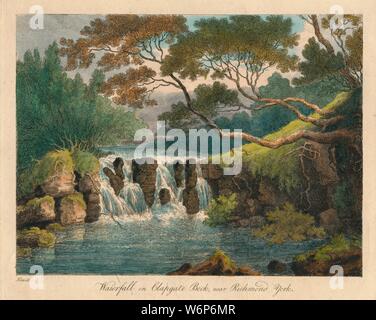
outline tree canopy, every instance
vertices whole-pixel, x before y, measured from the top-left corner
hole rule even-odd
[[[175,115],[185,117],[189,114],[193,119],[197,118],[207,126],[220,130],[213,118],[226,109],[236,108],[250,110],[278,106],[286,109],[293,113],[296,118],[313,124],[319,129],[341,120],[337,117],[325,119],[313,118],[300,110],[303,108],[323,114],[320,106],[302,97],[291,96],[285,97],[263,96],[259,84],[267,70],[274,69],[280,72],[299,71],[302,75],[295,83],[306,84],[334,75],[350,89],[361,86],[361,57],[362,25],[360,16],[345,16],[344,22],[345,30],[341,32],[332,27],[331,16],[321,16],[311,15],[301,17],[313,26],[316,40],[310,39],[303,52],[304,61],[300,61],[294,52],[299,36],[292,29],[293,24],[291,18],[282,16],[232,16],[224,18],[206,18],[196,21],[194,30],[189,30],[184,17],[179,15],[110,15],[93,20],[81,30],[81,38],[75,40],[62,38],[60,54],[67,57],[67,68],[71,70],[80,67],[86,68],[94,62],[105,72],[112,72],[101,88],[102,92],[116,103],[137,107],[156,105],[152,93],[163,87],[172,86],[183,92],[184,100],[173,106],[171,112],[161,116],[173,122]],[[244,140],[273,148],[304,138],[318,142],[329,143],[339,139],[352,139],[352,134],[345,130],[332,132],[299,132],[293,136],[273,141],[258,138],[248,133],[240,134]],[[192,94],[184,83],[187,79],[193,80],[211,77],[214,82],[210,85],[198,85]],[[337,48],[323,35],[322,29],[327,29],[336,44]],[[224,78],[234,84],[236,91],[220,83]],[[236,92],[249,102],[241,104]]]

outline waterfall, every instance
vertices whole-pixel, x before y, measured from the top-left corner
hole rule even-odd
[[[211,189],[207,181],[203,178],[202,173],[201,167],[199,163],[198,162],[196,166],[197,174],[197,180],[196,189],[198,193],[200,210],[205,210],[208,208],[210,200],[212,196]]]
[[[140,216],[150,211],[145,201],[143,192],[139,184],[133,182],[132,160],[124,160],[123,172],[124,174],[124,187],[117,196],[110,184],[109,179],[103,172],[103,168],[107,167],[114,171],[113,162],[117,156],[115,155],[110,155],[100,159],[100,174],[101,186],[100,190],[101,196],[101,209],[104,214],[111,214],[118,217],[135,216]],[[177,187],[174,175],[173,162],[166,164],[158,164],[156,171],[156,189],[154,195],[154,202],[151,208],[151,213],[155,216],[160,216],[166,213],[172,213],[176,215],[184,216],[186,210],[182,203],[183,201],[182,196],[185,185],[184,179],[181,187]],[[202,176],[201,168],[198,163],[196,167],[197,173],[197,180],[196,189],[198,193],[200,210],[207,210],[211,196],[211,191],[208,183]],[[159,197],[159,193],[162,188],[169,190],[171,201],[165,205],[161,205]]]

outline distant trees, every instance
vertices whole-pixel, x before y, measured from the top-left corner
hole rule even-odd
[[[119,140],[132,137],[135,130],[144,126],[142,122],[136,118],[132,112],[126,112],[123,107],[113,106],[110,100],[97,94],[104,80],[103,72],[95,70],[89,83],[85,84],[78,73],[72,80],[63,71],[60,62],[58,47],[56,42],[48,47],[42,58],[38,50],[25,52],[23,61],[17,61],[16,97],[17,101],[17,170],[23,170],[31,165],[32,160],[41,158],[44,154],[52,149],[77,146],[83,149],[93,151],[98,146],[119,141]]]

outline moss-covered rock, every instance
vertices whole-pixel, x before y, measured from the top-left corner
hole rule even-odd
[[[296,256],[293,261],[292,265],[292,269],[296,275],[323,276],[329,276],[331,266],[335,265],[339,265],[343,268],[345,276],[361,276],[362,272],[362,251],[360,241],[346,239],[344,235],[337,235],[332,238],[330,242],[322,246],[315,250]]]
[[[74,179],[75,181],[73,161],[71,155],[71,153],[67,150],[62,150],[58,151],[50,152],[42,159],[37,167],[40,175],[44,179],[37,179],[35,183],[41,182],[42,189],[45,193],[54,197],[60,197],[74,192]]]
[[[45,196],[41,198],[36,198],[29,200],[25,205],[19,206],[18,205],[16,218],[17,222],[17,228],[24,228],[25,226],[36,225],[43,225],[54,221],[56,217],[55,214],[55,203],[54,199],[50,196]]]
[[[30,228],[22,230],[17,233],[17,246],[24,248],[36,248],[34,247],[49,248],[54,247],[56,240],[56,238],[54,234],[46,230],[35,227]]]
[[[64,231],[65,228],[60,224],[58,223],[52,223],[50,224],[46,227],[46,230],[50,231],[48,232],[56,233]]]
[[[16,257],[19,258],[24,258],[31,257],[32,255],[32,249],[28,247],[21,247],[17,246],[16,249]]]
[[[75,192],[77,193],[70,194],[62,198],[60,203],[59,210],[59,218],[60,222],[63,226],[73,224],[83,223],[85,221],[86,213],[86,204],[83,197],[82,193]]]
[[[237,267],[234,261],[229,257],[221,250],[217,249],[211,257],[204,261],[193,266],[188,263],[183,264],[178,270],[168,273],[168,275],[253,275],[251,276],[261,275],[260,273],[247,266]]]

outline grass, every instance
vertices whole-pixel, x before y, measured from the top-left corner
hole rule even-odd
[[[62,205],[66,202],[70,202],[79,203],[82,208],[86,210],[86,204],[81,193],[77,192],[66,196],[63,198],[61,203]]]

